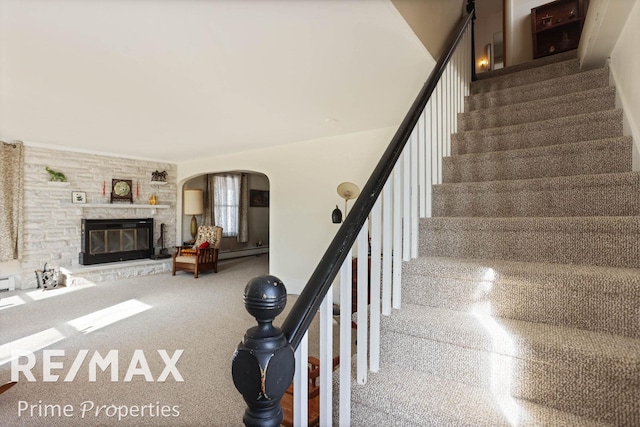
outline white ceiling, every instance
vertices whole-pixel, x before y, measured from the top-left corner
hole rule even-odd
[[[340,134],[398,125],[433,65],[432,58],[388,0],[0,0],[0,138],[33,144],[177,163],[199,157],[247,150]]]

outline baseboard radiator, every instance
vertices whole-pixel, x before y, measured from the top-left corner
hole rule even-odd
[[[256,256],[263,254],[269,253],[269,247],[262,246],[258,247],[255,247],[237,250],[229,251],[221,251],[219,254],[219,260],[238,258],[243,257],[255,255]]]
[[[11,291],[15,290],[15,281],[14,277],[0,277],[0,291]]]

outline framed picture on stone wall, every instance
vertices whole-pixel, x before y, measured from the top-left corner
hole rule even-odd
[[[85,204],[86,202],[86,192],[74,191],[72,193],[72,203],[77,204]]]

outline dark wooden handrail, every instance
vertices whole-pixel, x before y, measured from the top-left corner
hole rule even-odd
[[[475,14],[475,8],[471,0],[467,8],[467,14],[456,27],[448,39],[446,52],[442,55],[411,107],[353,206],[324,254],[282,325],[282,330],[294,349],[297,348],[339,271],[362,226],[367,218],[402,152],[417,122],[439,81],[466,29],[473,21]]]
[[[285,286],[278,278],[270,275],[256,277],[246,285],[244,295],[245,308],[257,320],[258,325],[247,330],[233,357],[232,374],[235,385],[247,404],[243,419],[246,426],[257,427],[277,427],[282,423],[283,415],[280,400],[293,379],[295,362],[294,350],[298,347],[341,267],[344,261],[397,162],[425,107],[435,89],[466,29],[471,24],[473,42],[473,22],[475,15],[474,0],[467,0],[467,14],[456,27],[447,41],[447,49],[437,63],[354,204],[280,328],[274,326],[273,321],[285,308],[287,297]],[[474,59],[472,54],[472,79],[475,75]]]

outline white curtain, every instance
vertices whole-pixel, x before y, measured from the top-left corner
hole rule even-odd
[[[248,174],[229,174],[207,174],[204,185],[204,206],[203,225],[217,225],[223,228],[223,237],[236,236],[239,243],[247,243],[249,238],[248,225]]]
[[[214,177],[213,193],[215,225],[219,226],[223,228],[223,237],[238,236],[239,226],[240,185],[241,183],[240,175],[236,174],[216,174]]]
[[[21,258],[23,221],[24,175],[24,151],[22,142],[10,143],[0,142],[0,169],[2,173],[0,180],[0,236],[4,236],[0,240],[0,262],[5,262]]]

